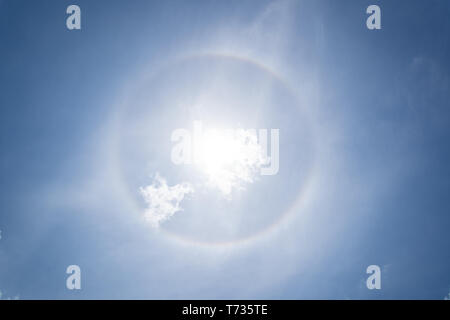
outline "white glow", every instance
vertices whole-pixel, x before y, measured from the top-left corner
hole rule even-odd
[[[211,129],[204,133],[201,147],[198,156],[198,165],[201,171],[207,175],[209,185],[218,188],[224,195],[229,196],[234,189],[243,189],[245,183],[253,183],[259,173],[261,166],[268,162],[264,157],[261,146],[258,143],[255,130],[221,130]]]

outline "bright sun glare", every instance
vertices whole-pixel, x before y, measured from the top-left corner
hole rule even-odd
[[[221,130],[211,129],[204,134],[200,151],[198,165],[201,171],[207,176],[209,184],[219,189],[223,194],[228,195],[235,189],[243,189],[245,183],[253,183],[259,172],[260,167],[266,163],[262,149],[257,140],[256,131],[252,130]]]

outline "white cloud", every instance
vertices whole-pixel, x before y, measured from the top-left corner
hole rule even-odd
[[[447,295],[447,296],[444,297],[444,300],[450,300],[450,291]]]
[[[262,166],[267,164],[267,160],[264,156],[263,150],[257,141],[256,131],[242,129],[232,133],[227,133],[214,130],[210,130],[205,136],[203,140],[204,151],[201,156],[201,168],[206,173],[208,181],[207,184],[220,190],[224,196],[230,198],[233,190],[243,190],[245,184],[253,183],[257,177]]]
[[[192,193],[194,190],[191,184],[187,183],[182,183],[172,186],[168,186],[167,181],[157,173],[152,184],[145,187],[141,187],[140,190],[141,194],[148,206],[145,212],[145,217],[147,221],[149,221],[152,226],[158,227],[161,222],[167,220],[177,212],[183,210],[180,206],[180,202],[184,199],[185,195]]]

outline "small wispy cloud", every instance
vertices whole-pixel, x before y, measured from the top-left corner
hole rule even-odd
[[[185,196],[194,192],[192,185],[184,182],[173,186],[168,186],[167,181],[157,173],[156,174],[153,183],[150,185],[140,188],[140,192],[144,200],[148,206],[145,212],[145,219],[154,227],[158,227],[162,221],[167,220],[177,212],[183,210],[180,205]]]

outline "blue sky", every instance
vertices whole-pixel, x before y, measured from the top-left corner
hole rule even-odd
[[[450,5],[447,1],[140,1],[24,1],[0,0],[0,110],[0,231],[0,298],[43,299],[188,299],[192,298],[297,299],[443,299],[450,291],[450,199],[448,195],[450,171],[449,49]],[[276,128],[280,129],[280,166],[277,175],[261,176],[225,197],[215,188],[205,184],[202,168],[175,165],[170,159],[172,131],[180,127],[191,130],[195,119],[213,127]],[[144,220],[146,204],[138,189],[152,184],[158,172],[170,187],[187,181],[196,188],[178,203],[183,207],[156,229]],[[82,291],[66,289],[66,267],[75,264],[82,269]],[[65,10],[71,3],[81,6],[81,30],[67,30]],[[367,265],[380,265],[382,272],[382,290],[366,289]],[[382,30],[366,29],[366,8],[372,4],[380,5]]]

